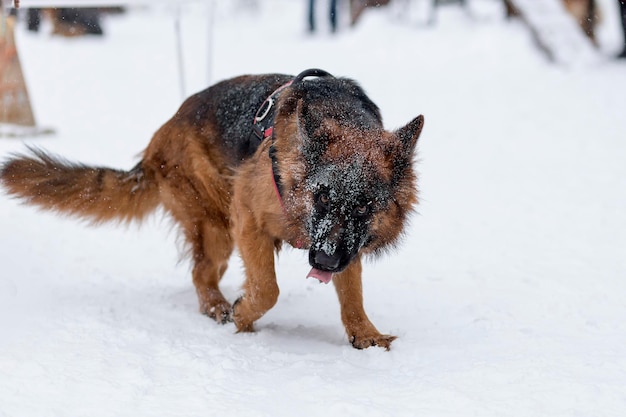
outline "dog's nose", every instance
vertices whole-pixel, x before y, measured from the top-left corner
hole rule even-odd
[[[339,266],[340,262],[340,256],[336,254],[332,255],[328,255],[325,251],[320,251],[315,254],[314,260],[316,264],[323,267],[328,270],[334,270]]]

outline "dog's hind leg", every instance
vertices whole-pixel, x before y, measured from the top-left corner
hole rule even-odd
[[[193,225],[192,230],[186,230],[187,239],[192,242],[192,246],[194,266],[192,272],[193,281],[199,300],[200,312],[207,315],[220,323],[225,323],[230,320],[231,306],[219,289],[219,283],[227,268],[228,260],[233,249],[233,245],[228,230],[215,225],[208,221]]]
[[[204,192],[200,180],[186,176],[170,175],[162,180],[160,189],[163,203],[182,229],[187,243],[190,247],[193,263],[192,278],[198,296],[200,312],[207,315],[220,323],[226,323],[230,318],[231,307],[219,289],[219,283],[227,267],[227,263],[234,247],[229,229],[230,225],[227,212],[222,207],[228,204],[216,204],[216,199],[211,197]]]
[[[205,145],[206,140],[195,135],[195,130],[184,124],[175,117],[160,129],[146,151],[144,160],[151,165],[158,178],[160,198],[163,205],[176,221],[182,230],[192,255],[193,266],[192,275],[198,297],[200,312],[213,318],[221,324],[230,319],[231,306],[219,290],[219,283],[227,267],[227,263],[234,247],[230,232],[229,207],[230,184],[224,169],[224,164],[217,153]]]
[[[360,259],[356,259],[342,272],[334,276],[333,280],[340,303],[342,320],[351,344],[358,349],[363,349],[372,346],[378,346],[389,350],[392,342],[396,337],[394,336],[381,334],[370,321],[365,312],[363,307],[362,284],[361,278],[362,268]]]
[[[192,277],[198,298],[200,312],[214,319],[219,323],[225,323],[230,320],[231,306],[219,290],[219,283],[227,268],[227,264],[234,247],[229,230],[227,216],[219,212],[207,212],[206,201],[204,206],[199,203],[201,199],[191,184],[181,181],[176,188],[164,186],[160,189],[171,196],[164,199],[164,205],[178,223],[184,233],[185,239],[190,248],[193,264]]]

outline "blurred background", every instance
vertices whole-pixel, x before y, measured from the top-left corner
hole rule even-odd
[[[435,66],[450,73],[449,78],[461,77],[466,65],[483,65],[489,70],[488,64],[512,65],[507,55],[516,55],[524,61],[537,60],[550,63],[561,69],[625,58],[624,6],[621,0],[547,0],[539,3],[527,0],[250,0],[159,1],[149,2],[138,0],[114,1],[104,6],[102,0],[72,1],[22,0],[20,9],[12,8],[12,1],[3,0],[3,15],[17,25],[18,51],[23,60],[28,84],[39,84],[41,76],[34,70],[45,64],[49,78],[59,80],[55,72],[57,60],[87,62],[83,49],[96,54],[98,48],[120,48],[115,43],[105,41],[125,37],[130,57],[124,52],[110,66],[143,72],[145,65],[171,81],[180,99],[220,79],[236,73],[271,71],[298,71],[303,66],[332,66],[339,72],[354,73],[353,67],[371,68],[378,65],[378,74],[389,70],[387,66],[402,61],[425,66]],[[20,100],[13,88],[22,82],[10,63],[13,54],[4,52],[0,75],[3,88],[1,122],[13,123],[20,117],[7,114],[12,109],[26,119],[18,124],[34,125],[34,118],[27,109],[19,110],[15,103]],[[4,25],[2,47],[9,52],[14,43]],[[68,52],[54,53],[47,57],[36,48],[68,48]],[[32,95],[40,94],[40,87],[32,86]],[[523,48],[517,43],[523,38],[528,42]],[[143,41],[145,45],[133,47],[134,43]],[[32,100],[35,109],[41,100]],[[530,58],[522,58],[523,53],[531,53]],[[41,117],[46,120],[48,112],[42,112]],[[98,71],[94,65],[87,72]]]
[[[395,129],[422,113],[426,120],[415,162],[419,177],[420,203],[400,248],[364,267],[365,309],[380,330],[400,336],[389,355],[381,350],[356,351],[346,342],[333,289],[306,281],[307,261],[302,251],[282,251],[277,270],[282,298],[259,322],[257,335],[236,335],[232,326],[216,326],[198,313],[189,270],[168,220],[156,215],[140,227],[107,225],[96,229],[0,198],[0,415],[208,415],[260,416],[326,415],[409,416],[625,416],[626,405],[626,79],[622,1],[614,0],[372,0],[308,0],[95,1],[22,0],[18,11],[4,0],[0,37],[0,159],[34,145],[76,161],[125,169],[133,168],[154,132],[176,112],[184,98],[218,81],[242,74],[273,72],[295,74],[314,66],[358,81],[381,110],[386,128]],[[239,295],[244,271],[235,255],[221,285],[230,301]]]

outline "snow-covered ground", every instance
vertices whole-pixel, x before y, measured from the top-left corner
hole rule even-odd
[[[219,326],[198,313],[187,260],[179,261],[179,243],[168,219],[158,214],[141,226],[90,228],[76,221],[40,212],[0,195],[0,417],[95,416],[480,416],[626,416],[626,63],[609,58],[621,47],[615,2],[605,0],[598,62],[575,67],[551,66],[536,49],[522,24],[505,21],[496,0],[473,0],[473,20],[455,6],[442,8],[435,27],[423,27],[424,11],[379,10],[368,12],[359,26],[332,36],[324,31],[313,37],[305,33],[304,1],[262,0],[256,10],[241,10],[242,1],[218,1],[212,18],[205,5],[184,6],[182,13],[187,94],[206,87],[209,60],[213,81],[244,73],[278,72],[295,73],[312,66],[357,79],[381,108],[387,128],[399,127],[421,112],[427,117],[419,154],[421,204],[400,250],[366,267],[364,281],[366,310],[379,330],[399,335],[390,352],[375,348],[358,352],[346,342],[333,288],[306,279],[307,256],[296,250],[281,253],[278,270],[281,297],[276,307],[258,322],[256,334],[235,334],[233,325]],[[33,139],[0,139],[0,158],[33,143],[74,160],[130,169],[154,132],[181,104],[172,8],[163,5],[105,19],[106,38],[61,39],[17,30],[20,52],[39,123],[56,129],[57,135]],[[242,267],[235,257],[223,282],[224,293],[234,301],[242,281]],[[213,54],[206,57],[209,22],[214,22]]]

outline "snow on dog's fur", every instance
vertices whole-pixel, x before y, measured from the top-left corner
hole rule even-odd
[[[379,110],[354,81],[314,70],[295,77],[276,74],[238,77],[221,82],[187,99],[174,116],[157,131],[138,164],[129,172],[70,163],[39,150],[8,160],[0,169],[0,180],[8,192],[42,208],[88,219],[93,222],[139,220],[161,204],[180,226],[191,248],[194,264],[192,275],[202,312],[222,323],[232,320],[239,331],[252,331],[254,322],[275,305],[279,293],[274,268],[274,254],[284,242],[309,251],[310,276],[335,285],[340,303],[342,320],[351,344],[358,349],[376,345],[388,349],[395,336],[381,334],[369,320],[363,308],[361,284],[361,258],[366,255],[376,255],[395,245],[417,200],[416,178],[412,165],[416,143],[423,126],[423,117],[419,116],[395,132],[384,130]],[[231,306],[220,291],[218,285],[235,245],[240,252],[245,268],[244,294]],[[270,107],[274,134],[263,141],[251,134],[253,121],[269,96],[277,101]]]

